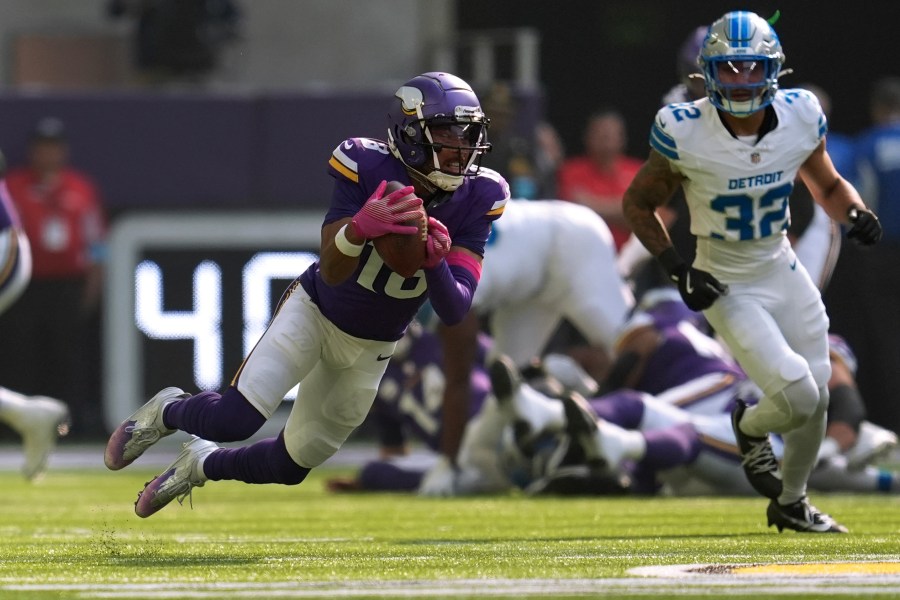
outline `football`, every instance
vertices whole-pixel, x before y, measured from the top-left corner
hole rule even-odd
[[[406,223],[406,224],[417,225],[420,230],[415,234],[388,234],[371,240],[375,249],[386,265],[393,271],[405,278],[412,277],[421,267],[426,257],[427,222],[424,218]],[[386,195],[406,186],[398,181],[390,181],[387,186],[384,193]]]

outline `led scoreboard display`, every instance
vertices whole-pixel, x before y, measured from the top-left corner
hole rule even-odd
[[[173,385],[191,392],[223,389],[230,381],[242,361],[263,332],[285,288],[317,258],[322,215],[302,213],[273,214],[269,213],[209,214],[155,213],[126,216],[115,222],[110,239],[104,322],[104,412],[107,426],[114,427],[161,388]]]

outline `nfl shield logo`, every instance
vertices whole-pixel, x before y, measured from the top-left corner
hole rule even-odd
[[[761,158],[760,154],[757,152],[753,152],[750,157],[753,164],[757,164],[760,162]]]

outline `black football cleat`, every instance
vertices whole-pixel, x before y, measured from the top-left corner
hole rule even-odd
[[[586,400],[579,394],[573,391],[563,395],[561,399],[563,404],[566,418],[566,432],[569,436],[584,452],[584,459],[588,466],[596,470],[602,470],[607,468],[607,463],[602,453],[597,437],[599,428],[597,422],[597,416]]]
[[[732,412],[732,425],[739,451],[742,459],[741,463],[747,478],[752,487],[760,494],[773,500],[780,496],[782,489],[782,476],[770,442],[768,436],[756,437],[745,434],[740,430],[739,423],[747,408],[746,402],[737,398],[735,407]]]
[[[768,526],[775,525],[780,533],[785,529],[791,529],[799,532],[814,533],[848,533],[848,529],[837,522],[830,516],[821,512],[817,508],[810,504],[807,498],[805,497],[789,505],[780,505],[776,499],[772,499],[767,510]]]
[[[568,465],[560,467],[548,474],[532,482],[525,490],[527,495],[570,496],[615,496],[628,494],[630,490],[630,480],[626,475],[608,470],[600,470],[592,469],[585,465]]]
[[[511,359],[505,355],[500,355],[493,360],[488,367],[488,372],[493,392],[502,407],[509,407],[512,403],[513,397],[517,392],[522,382],[522,378],[518,369]]]

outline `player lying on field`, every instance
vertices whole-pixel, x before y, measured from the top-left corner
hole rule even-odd
[[[638,493],[707,494],[742,495],[755,493],[741,469],[741,461],[727,409],[740,397],[750,403],[758,401],[758,392],[741,383],[729,386],[730,397],[714,392],[705,396],[709,379],[694,380],[656,396],[647,393],[624,389],[586,400],[576,393],[564,394],[560,400],[539,392],[522,379],[509,362],[501,360],[492,370],[493,387],[511,390],[506,397],[498,395],[500,405],[510,407],[515,419],[529,425],[519,427],[514,446],[506,443],[506,455],[518,458],[507,462],[511,478],[530,493],[570,491],[589,492],[597,488],[589,465],[602,464],[626,472],[631,477],[631,491]],[[810,479],[810,487],[821,491],[900,492],[900,475],[873,466],[870,462],[897,445],[895,434],[863,421],[857,444],[846,453],[822,452]],[[535,462],[546,463],[548,456],[560,455],[559,447],[574,444],[581,446],[586,460],[575,465],[569,457],[562,458],[554,469],[540,468]],[[548,414],[556,401],[563,405],[564,426],[557,420],[541,422],[533,415]],[[708,404],[722,403],[720,412],[696,412],[680,407],[692,401]],[[780,438],[772,437],[774,460],[781,461],[783,448]]]
[[[472,375],[472,405],[454,486],[449,494],[504,492],[517,485],[533,492],[564,490],[598,493],[621,492],[621,480],[602,469],[591,471],[581,445],[571,443],[572,429],[586,442],[580,409],[553,396],[565,395],[562,387],[544,374],[524,373],[527,382],[520,384],[516,367],[491,369],[501,386],[516,391],[503,394],[501,406],[497,404],[483,360],[490,350],[490,340],[482,335],[478,364]],[[599,403],[614,414],[616,406],[629,411],[617,427],[612,416],[596,425],[599,447],[591,453],[609,464],[623,467],[634,477],[634,491],[654,492],[657,487],[648,473],[670,470],[677,465],[692,464],[704,450],[714,453],[714,458],[728,457],[721,465],[731,473],[720,490],[694,485],[676,486],[678,474],[673,471],[664,477],[674,493],[744,493],[749,491],[728,424],[727,402],[712,393],[694,407],[720,404],[719,416],[696,416],[670,403],[686,399],[697,399],[697,390],[711,379],[705,375],[662,396],[671,405],[658,411],[658,421],[651,420],[660,402],[637,392],[615,394]],[[435,335],[417,326],[413,327],[389,366],[371,414],[381,435],[382,457],[365,465],[355,478],[329,482],[334,491],[363,490],[417,491],[434,455],[406,455],[410,438],[436,451],[440,437],[440,400],[444,382],[441,368],[440,345]],[[815,476],[813,485],[825,490],[893,491],[898,487],[893,476],[866,465],[880,453],[896,444],[896,435],[864,422],[859,443],[845,453],[836,453],[820,461],[821,476]],[[630,432],[620,425],[637,428],[645,415],[654,433]],[[736,382],[747,379],[738,371],[726,370]],[[723,422],[727,425],[715,444],[711,441]],[[574,418],[567,418],[565,410],[567,403]],[[559,357],[551,357],[550,364],[561,362]],[[633,464],[642,468],[639,472],[630,468]],[[732,394],[741,388],[734,384]]]

